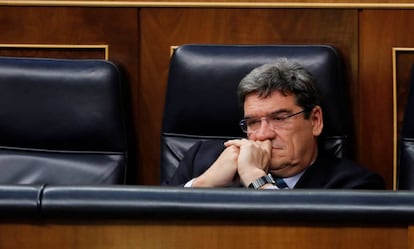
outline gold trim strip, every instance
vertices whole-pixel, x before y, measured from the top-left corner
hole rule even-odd
[[[98,7],[201,7],[224,8],[352,8],[375,9],[414,9],[414,3],[334,3],[328,3],[292,2],[186,2],[152,1],[74,1],[68,1],[26,0],[16,1],[6,0],[0,0],[0,6],[51,6]]]
[[[85,49],[89,48],[100,49],[104,49],[105,53],[104,52],[105,60],[109,60],[109,45],[104,44],[100,45],[83,45],[63,44],[0,44],[0,48],[46,48],[44,49],[52,48],[56,48],[77,49]]]
[[[397,153],[397,142],[398,144],[397,137],[398,137],[397,130],[397,85],[396,66],[396,54],[398,50],[397,48],[392,48],[392,57],[393,85],[393,190],[395,191],[397,188],[397,160],[398,162]]]

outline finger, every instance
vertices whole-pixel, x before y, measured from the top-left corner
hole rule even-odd
[[[229,140],[224,143],[225,146],[228,147],[233,145],[234,146],[240,147],[240,146],[245,142],[243,141],[247,139],[231,139],[233,140]]]
[[[261,147],[266,151],[270,153],[271,151],[272,146],[272,142],[269,140],[264,140],[266,141],[262,141],[260,144]]]

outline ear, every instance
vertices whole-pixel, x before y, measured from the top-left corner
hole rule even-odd
[[[311,112],[310,117],[312,123],[312,127],[313,135],[315,136],[319,136],[321,133],[323,129],[323,115],[322,110],[320,106],[315,106]]]

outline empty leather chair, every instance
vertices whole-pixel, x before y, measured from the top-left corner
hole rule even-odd
[[[320,45],[257,45],[185,45],[175,49],[170,62],[169,74],[162,128],[161,141],[161,183],[172,176],[184,154],[197,140],[226,139],[245,136],[240,129],[238,124],[242,117],[241,107],[238,102],[237,89],[240,80],[254,68],[260,65],[273,62],[283,57],[300,63],[313,74],[320,92],[324,114],[324,131],[320,138],[321,148],[338,157],[349,157],[351,152],[349,139],[351,131],[350,126],[351,115],[342,69],[341,60],[333,47]]]
[[[399,148],[398,171],[397,184],[397,188],[401,190],[414,190],[414,66],[411,71],[410,88],[408,98],[405,110],[400,139]]]
[[[125,182],[128,151],[126,117],[121,74],[118,67],[109,61],[99,60],[78,60],[0,57],[0,184],[120,184]]]

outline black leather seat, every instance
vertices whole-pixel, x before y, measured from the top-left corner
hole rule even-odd
[[[404,114],[404,118],[401,132],[399,148],[398,175],[397,180],[398,181],[397,188],[404,190],[414,190],[414,66],[411,72],[410,89],[407,102],[406,107]]]
[[[6,185],[0,185],[0,216],[2,220],[7,219],[16,219],[37,218],[41,218],[41,202],[42,192],[45,186],[46,185],[20,185],[8,184]]]
[[[323,190],[267,191],[247,191],[241,188],[200,188],[192,189],[179,187],[141,186],[57,186],[49,185],[44,188],[40,203],[42,214],[46,221],[50,220],[91,219],[120,220],[125,218],[129,221],[138,219],[157,220],[185,219],[204,220],[210,220],[219,219],[224,222],[233,220],[260,221],[297,222],[311,221],[322,222],[329,221],[335,224],[356,222],[360,224],[370,223],[395,224],[405,224],[414,221],[414,193],[410,193],[386,191]],[[1,204],[0,211],[3,211]]]
[[[329,46],[273,45],[250,46],[246,45],[185,45],[175,49],[171,58],[161,138],[161,183],[173,175],[185,151],[198,140],[217,139],[224,139],[244,136],[238,125],[242,115],[236,92],[239,81],[254,68],[260,65],[272,62],[283,57],[299,62],[309,70],[315,78],[320,92],[324,114],[324,129],[320,143],[324,150],[328,151],[338,157],[346,157],[350,155],[349,144],[351,114],[346,95],[347,91],[344,82],[341,61],[335,49]]]
[[[118,67],[110,62],[102,60],[74,60],[0,57],[0,184],[117,184],[124,183],[128,149],[123,99],[121,74]]]

